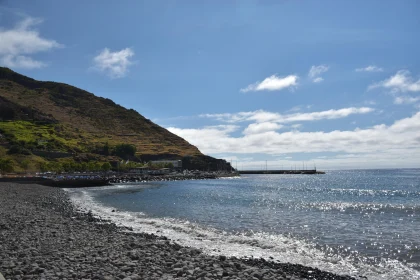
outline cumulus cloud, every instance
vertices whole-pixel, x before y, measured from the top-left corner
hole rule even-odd
[[[401,96],[400,96],[396,96],[394,100],[394,104],[412,104],[420,101],[420,97]]]
[[[320,78],[321,75],[329,70],[329,66],[325,65],[320,65],[316,66],[312,66],[309,71],[308,75],[309,79],[310,77],[314,83],[318,83],[323,81],[324,80],[321,76]]]
[[[303,126],[301,125],[303,124],[298,124],[300,123],[296,124],[291,125],[291,126],[293,129],[297,129]]]
[[[106,47],[100,54],[93,58],[94,68],[107,74],[110,78],[121,78],[125,76],[128,72],[128,68],[133,62],[129,60],[134,56],[134,51],[130,48],[126,48],[119,51],[112,52]]]
[[[189,129],[167,128],[172,132],[184,138],[194,144],[203,152],[208,154],[227,153],[247,154],[258,153],[273,154],[330,152],[338,152],[352,154],[364,153],[379,156],[385,154],[403,157],[412,157],[415,155],[420,155],[420,138],[418,132],[420,129],[420,111],[412,116],[396,121],[390,126],[383,124],[362,129],[358,128],[351,130],[343,131],[339,130],[329,131],[302,132],[298,131],[289,131],[280,133],[275,131],[264,131],[260,133],[250,134],[245,134],[240,137],[233,137],[225,127],[218,127],[198,129]]]
[[[407,70],[399,70],[396,74],[385,80],[371,85],[368,88],[369,90],[377,88],[383,88],[391,90],[391,92],[395,93],[402,92],[420,92],[420,79],[416,80],[412,77],[410,72]]]
[[[279,129],[283,127],[284,126],[277,123],[269,122],[263,122],[261,123],[253,123],[249,125],[248,126],[243,132],[243,134],[248,135],[253,134],[257,134],[269,131],[274,131]]]
[[[203,114],[199,117],[209,118],[224,122],[233,123],[249,121],[253,121],[258,123],[265,122],[287,123],[291,122],[310,121],[315,121],[325,119],[334,119],[343,118],[353,114],[364,114],[369,113],[374,111],[374,109],[369,107],[362,107],[358,108],[354,107],[347,108],[337,109],[332,109],[324,111],[304,113],[282,114],[274,112],[269,112],[262,110],[235,113],[213,114]]]
[[[32,69],[37,68],[41,68],[45,66],[46,66],[46,64],[40,61],[35,60],[30,57],[26,56],[19,55],[17,56],[10,55],[6,55],[1,58],[1,60],[2,64],[8,67],[13,68]]]
[[[374,65],[369,65],[369,66],[362,68],[358,68],[354,70],[357,72],[382,72],[383,70],[383,68],[378,67]]]
[[[276,75],[271,75],[273,76],[268,77],[261,82],[257,82],[253,84],[248,85],[246,88],[240,89],[241,92],[260,91],[272,91],[281,90],[287,88],[292,88],[298,85],[298,76],[294,75],[290,75],[285,77],[280,77]]]
[[[362,107],[358,108],[354,107],[344,108],[336,110],[334,109],[319,112],[301,113],[293,114],[284,116],[283,121],[284,122],[310,121],[313,121],[325,119],[334,119],[343,118],[353,114],[364,114],[369,113],[374,111],[374,109],[369,107]]]
[[[31,57],[31,55],[35,55],[36,53],[49,51],[63,46],[54,40],[42,38],[38,31],[33,28],[42,22],[42,20],[37,18],[27,17],[17,24],[14,28],[8,29],[0,29],[0,63],[5,66],[15,68],[31,69],[44,67],[46,64]]]
[[[298,112],[302,110],[302,105],[298,105],[300,106],[295,106],[285,112]]]
[[[212,150],[214,144],[211,142],[220,142],[219,145],[222,149],[220,152],[228,150],[228,146],[231,146],[235,140],[234,138],[230,138],[229,134],[233,132],[239,128],[234,125],[220,125],[218,126],[209,126],[199,129],[184,129],[173,127],[166,128],[171,132],[177,135],[184,135],[180,137],[187,139],[191,143],[200,143],[200,149],[205,150]],[[221,139],[226,142],[220,143]]]

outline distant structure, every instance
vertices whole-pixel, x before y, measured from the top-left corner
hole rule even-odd
[[[150,173],[150,171],[149,167],[134,167],[136,168],[131,168],[128,173],[137,174],[146,175]]]
[[[172,164],[173,168],[173,169],[181,171],[182,169],[182,160],[158,160],[156,161],[151,161],[152,164],[160,165],[160,164],[164,165],[168,164]]]

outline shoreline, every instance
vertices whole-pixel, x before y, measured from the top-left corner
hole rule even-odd
[[[240,177],[239,173],[215,173],[201,172],[198,174],[179,174],[151,175],[147,175],[123,173],[110,176],[94,173],[72,174],[61,174],[47,177],[39,176],[28,176],[0,177],[0,183],[2,182],[26,184],[38,184],[46,186],[62,188],[98,187],[119,184],[128,184],[161,181],[173,181],[196,180],[205,180]]]
[[[6,279],[163,279],[335,279],[355,279],[349,276],[342,276],[300,265],[285,263],[279,263],[263,259],[252,259],[206,255],[198,249],[181,246],[165,237],[161,237],[151,234],[130,232],[130,228],[119,227],[109,221],[94,217],[90,212],[82,212],[74,207],[65,191],[61,189],[33,184],[0,183],[0,271]]]

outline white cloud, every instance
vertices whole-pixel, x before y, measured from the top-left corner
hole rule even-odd
[[[369,105],[376,105],[377,104],[376,101],[372,100],[368,100],[364,101],[364,104]]]
[[[297,129],[303,126],[301,125],[303,124],[294,124],[290,126],[294,129]]]
[[[42,38],[37,30],[33,30],[34,26],[39,24],[43,21],[37,18],[27,17],[16,25],[13,29],[0,29],[0,63],[7,67],[28,69],[39,68],[46,66],[44,62],[39,61],[29,56],[41,52],[45,52],[55,48],[61,47],[62,45],[53,40]]]
[[[405,70],[400,70],[393,76],[385,80],[375,84],[370,85],[368,88],[369,90],[380,87],[388,89],[395,93],[402,92],[420,92],[420,78],[416,81],[411,75],[409,71]]]
[[[323,81],[324,80],[321,76],[320,78],[321,75],[329,70],[329,66],[325,65],[320,65],[316,66],[312,66],[309,71],[308,75],[309,79],[310,77],[314,83],[318,83]]]
[[[234,137],[230,135],[230,130],[225,127],[218,127],[198,129],[187,129],[169,128],[170,131],[184,138],[194,144],[203,152],[207,154],[229,153],[244,154],[266,154],[273,155],[297,153],[310,153],[329,152],[355,154],[354,159],[345,159],[354,164],[361,163],[368,158],[374,163],[382,159],[392,159],[398,162],[408,161],[413,164],[415,158],[420,158],[420,137],[418,131],[420,131],[420,111],[412,116],[399,120],[390,126],[383,124],[367,128],[344,131],[336,130],[327,132],[323,131],[307,132],[291,131],[285,132],[265,131],[255,134],[245,134],[240,137]]]
[[[258,123],[265,122],[287,123],[291,122],[308,121],[315,121],[325,119],[334,119],[343,118],[353,114],[364,114],[369,113],[374,111],[374,109],[369,107],[362,107],[358,108],[354,107],[348,107],[350,108],[334,109],[325,111],[305,113],[281,114],[273,112],[269,112],[261,110],[246,112],[218,114],[204,114],[199,116],[201,117],[215,119],[221,121],[231,123],[243,122],[248,121],[253,121]]]
[[[420,101],[420,97],[401,96],[396,96],[394,100],[394,104],[410,104],[415,103]]]
[[[2,64],[8,67],[13,68],[19,68],[28,69],[41,68],[46,66],[46,64],[40,61],[35,60],[31,58],[32,57],[17,55],[19,56],[8,55],[4,55],[1,59]]]
[[[363,107],[359,108],[352,107],[346,108],[335,110],[333,109],[319,112],[303,113],[294,114],[290,115],[286,115],[283,120],[285,122],[308,121],[313,121],[325,119],[334,119],[343,118],[353,114],[364,114],[369,113],[374,111],[374,109],[369,107]]]
[[[248,85],[246,88],[240,89],[241,92],[260,91],[272,91],[281,90],[286,88],[293,87],[297,86],[298,82],[297,83],[298,78],[299,77],[295,75],[291,75],[284,77],[280,77],[275,75],[271,75],[273,76],[268,77],[261,82],[257,82],[253,84]]]
[[[261,123],[253,123],[249,125],[248,126],[243,132],[243,134],[248,135],[253,134],[257,134],[269,131],[274,131],[279,129],[283,127],[284,126],[277,123],[269,122],[263,122]]]
[[[134,51],[130,48],[126,48],[119,51],[112,52],[106,47],[102,52],[93,59],[94,68],[105,73],[112,78],[121,78],[125,76],[128,71],[128,67],[134,63],[130,61],[130,57],[134,56]]]
[[[205,150],[212,150],[213,148],[214,142],[219,142],[219,147],[221,147],[221,151],[228,151],[228,147],[232,145],[235,139],[230,139],[229,134],[234,131],[238,129],[238,127],[233,125],[227,125],[225,126],[221,125],[219,126],[214,126],[206,127],[199,129],[183,129],[172,127],[166,128],[171,132],[177,135],[183,135],[182,138],[187,139],[192,143],[200,143],[200,149]],[[221,140],[225,142],[220,142]]]
[[[362,68],[358,68],[354,70],[357,72],[382,72],[383,70],[383,68],[378,67],[374,65],[369,65],[369,66]]]
[[[285,112],[297,112],[302,110],[302,106],[301,105],[299,106],[295,106]]]

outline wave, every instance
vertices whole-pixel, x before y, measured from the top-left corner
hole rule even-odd
[[[420,191],[406,190],[396,189],[398,190],[380,189],[371,189],[349,188],[329,188],[321,187],[291,186],[286,187],[281,188],[289,191],[302,192],[319,193],[323,193],[333,195],[337,195],[366,196],[391,197],[411,197],[416,198],[420,197]]]
[[[362,189],[356,189],[334,188],[330,188],[330,189],[323,190],[329,193],[337,193],[341,195],[344,194],[352,195],[357,196],[378,196],[385,197],[383,196],[392,197],[420,197],[420,192],[416,191],[398,190],[384,190]]]
[[[298,209],[309,208],[314,208],[318,210],[325,211],[331,211],[336,210],[342,212],[347,212],[349,211],[361,213],[371,212],[383,214],[390,212],[402,212],[406,215],[412,215],[420,210],[420,205],[395,204],[379,203],[348,202],[313,202],[311,203],[304,203],[300,204],[290,205],[290,208]]]
[[[317,268],[338,274],[344,274],[356,277],[361,275],[373,280],[386,279],[420,279],[420,272],[396,260],[382,260],[378,263],[370,264],[365,257],[346,257],[319,249],[316,245],[304,240],[284,235],[250,231],[235,234],[211,228],[207,228],[192,222],[170,218],[153,218],[139,212],[117,211],[113,208],[102,205],[91,195],[92,189],[88,191],[80,190],[68,190],[72,201],[81,211],[92,211],[93,214],[109,220],[120,226],[132,227],[134,231],[150,233],[167,237],[178,244],[202,249],[205,253],[215,255],[221,254],[228,256],[263,258],[272,258],[276,261],[294,263]]]

